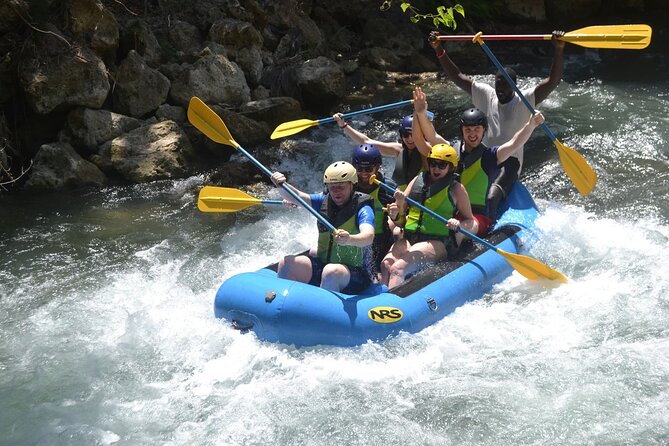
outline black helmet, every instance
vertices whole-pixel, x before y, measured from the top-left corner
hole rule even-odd
[[[488,121],[486,115],[480,110],[476,108],[471,108],[464,111],[460,116],[460,129],[464,126],[475,126],[482,125],[486,130],[488,125]]]

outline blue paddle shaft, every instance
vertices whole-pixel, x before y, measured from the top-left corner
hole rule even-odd
[[[414,200],[409,197],[405,197],[406,201],[444,223],[448,223],[447,219],[426,207]],[[458,227],[457,231],[462,233],[467,236],[475,240],[496,252],[498,248],[486,241],[482,239],[470,232],[460,227]],[[383,187],[387,190],[393,192],[396,190],[384,183],[377,180],[379,185]]]
[[[330,230],[334,232],[337,229],[327,220],[313,208],[285,183],[279,185],[307,210],[313,215],[325,226]],[[268,176],[271,178],[272,172],[256,159],[248,152],[239,145],[238,144],[234,147],[241,153],[248,158],[251,162]]]
[[[534,108],[523,94],[516,84],[506,71],[503,66],[500,62],[485,43],[481,42],[481,47],[504,77],[507,82],[514,90],[531,113],[535,114],[536,112]],[[541,125],[542,128],[553,142],[556,140],[556,137],[544,122]]]
[[[398,108],[412,104],[414,100],[407,100],[398,102],[381,106],[373,107],[370,108],[342,114],[342,119],[346,119],[354,116],[393,109]],[[328,118],[324,118],[317,121],[318,125],[335,122],[335,120],[332,116]]]

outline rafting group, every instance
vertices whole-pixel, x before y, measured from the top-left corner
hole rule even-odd
[[[532,87],[519,90],[515,70],[502,65],[484,41],[482,33],[472,36],[441,36],[436,32],[430,33],[428,40],[447,78],[470,96],[472,105],[459,115],[459,134],[448,140],[436,133],[424,90],[415,87],[412,100],[344,114],[336,113],[331,117],[315,121],[303,119],[279,125],[272,134],[272,139],[291,135],[314,125],[334,122],[356,145],[350,159],[333,162],[323,173],[324,193],[307,194],[288,182],[283,173],[270,171],[246,151],[233,139],[222,120],[198,98],[192,97],[188,112],[190,122],[213,140],[236,148],[266,174],[278,188],[285,204],[304,207],[319,221],[317,245],[304,254],[285,256],[277,265],[277,277],[349,294],[359,293],[374,283],[393,289],[424,267],[455,255],[473,239],[494,250],[484,239],[495,225],[505,200],[519,177],[523,163],[524,146],[536,128],[541,127],[557,149],[562,166],[581,195],[588,195],[596,185],[597,175],[584,158],[575,150],[561,143],[545,124],[543,115],[535,109],[560,83],[563,73],[565,41],[588,47],[641,49],[650,43],[650,28],[646,25],[593,26],[569,33],[555,31],[550,35],[535,35],[526,40],[552,40],[554,53],[548,76]],[[468,38],[479,45],[497,68],[493,86],[464,75],[450,57],[441,42]],[[399,140],[392,142],[375,140],[353,128],[346,119],[356,115],[404,106],[413,103],[413,112],[399,120]],[[497,249],[520,274],[532,279],[539,277],[565,281],[564,275],[533,259],[507,256]],[[210,203],[228,199],[238,203],[248,202],[238,190],[233,197],[210,196],[199,200],[200,210],[214,210]],[[386,178],[380,170],[383,156],[396,157],[392,178]],[[507,36],[486,36],[486,40],[522,40]]]
[[[554,53],[549,75],[532,88],[518,89],[515,71],[502,65],[479,34],[472,36],[430,34],[429,41],[448,79],[471,96],[472,104],[459,113],[459,133],[449,140],[436,132],[425,94],[420,87],[413,90],[413,99],[315,120],[303,119],[279,124],[271,135],[272,139],[287,137],[311,127],[335,123],[354,143],[351,158],[332,163],[323,173],[324,193],[306,194],[287,182],[284,173],[271,171],[236,142],[221,118],[198,97],[191,98],[187,119],[213,141],[233,147],[272,180],[284,200],[260,200],[237,189],[205,186],[199,192],[198,209],[204,212],[235,212],[257,204],[285,204],[304,207],[318,222],[317,246],[301,254],[284,256],[278,263],[228,277],[219,288],[214,301],[214,316],[228,320],[233,328],[242,332],[253,331],[259,339],[301,346],[322,344],[348,346],[382,340],[402,332],[416,333],[488,291],[514,270],[531,281],[566,282],[567,278],[560,272],[521,252],[526,252],[536,239],[534,229],[538,211],[530,192],[517,180],[522,168],[524,145],[538,126],[556,147],[562,167],[580,195],[588,195],[595,187],[598,175],[579,152],[557,140],[535,107],[554,90],[562,78],[564,41],[593,48],[641,49],[649,46],[652,29],[646,25],[610,25],[590,27],[568,33],[556,31],[549,35],[486,35],[485,40],[553,40]],[[479,45],[497,68],[493,87],[463,74],[444,49],[442,41],[468,39]],[[414,111],[400,120],[397,142],[376,141],[352,127],[349,117],[412,105]],[[389,179],[380,172],[382,156],[395,156],[395,166]]]
[[[289,183],[281,172],[274,172],[270,178],[278,186],[285,184],[289,189],[279,188],[281,195],[288,203],[299,205],[294,194],[334,225],[335,231],[318,223],[318,243],[306,254],[286,256],[279,262],[277,276],[348,294],[359,293],[375,281],[393,288],[402,284],[408,276],[433,263],[455,255],[465,242],[471,242],[463,230],[485,237],[497,219],[499,206],[517,179],[522,167],[523,148],[535,128],[544,122],[542,114],[528,110],[501,72],[496,75],[494,87],[463,74],[450,58],[434,32],[429,39],[448,78],[471,96],[473,105],[462,112],[459,118],[460,134],[451,142],[436,132],[427,107],[427,97],[420,87],[413,91],[413,113],[402,118],[399,123],[399,141],[385,142],[373,139],[355,129],[338,113],[332,117],[345,134],[357,144],[350,159],[333,162],[322,175],[326,193],[307,194]],[[543,101],[560,82],[563,70],[564,32],[555,31],[553,60],[549,76],[537,85],[522,92],[532,106]],[[380,171],[383,156],[394,156],[396,160],[391,179],[386,179]],[[503,69],[515,84],[517,74],[508,66]],[[446,223],[426,212],[424,207],[445,218]],[[407,202],[408,197],[422,206],[414,206]]]

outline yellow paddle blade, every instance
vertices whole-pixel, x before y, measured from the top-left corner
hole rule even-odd
[[[651,43],[652,28],[644,24],[637,25],[618,25],[592,26],[566,33],[561,39],[565,41],[589,48],[628,49],[642,49],[647,47]]]
[[[238,148],[239,144],[233,139],[225,124],[221,118],[200,99],[196,97],[192,97],[190,101],[187,113],[189,122],[212,140],[216,142]]]
[[[562,144],[558,139],[554,139],[554,143],[558,151],[559,157],[565,171],[581,195],[588,195],[593,189],[597,182],[597,175],[593,168],[588,163],[581,154],[574,149]]]
[[[270,137],[272,139],[276,139],[292,135],[301,132],[301,131],[313,126],[318,125],[318,121],[305,119],[302,119],[283,123],[276,127]]]
[[[206,186],[200,190],[198,198],[198,209],[203,212],[236,212],[251,206],[262,203],[262,200],[253,197],[237,189],[222,187]]]
[[[567,283],[567,278],[560,272],[549,267],[536,259],[522,255],[509,253],[497,248],[497,252],[507,260],[515,270],[525,277],[530,280],[545,279],[558,281],[563,283]]]

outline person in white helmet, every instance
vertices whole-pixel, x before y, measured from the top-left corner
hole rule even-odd
[[[309,205],[316,210],[337,229],[333,233],[319,222],[318,227],[319,232],[317,245],[311,249],[308,255],[287,255],[279,263],[277,272],[278,277],[315,285],[334,291],[340,291],[350,294],[361,292],[371,284],[372,274],[371,246],[375,236],[375,223],[372,197],[354,190],[358,180],[357,172],[353,165],[345,161],[337,161],[329,166],[324,173],[323,181],[328,193],[307,194],[287,183],[284,175],[279,172],[273,173],[271,179],[276,186],[285,183]],[[286,190],[278,188],[283,198],[294,204],[299,204]]]

